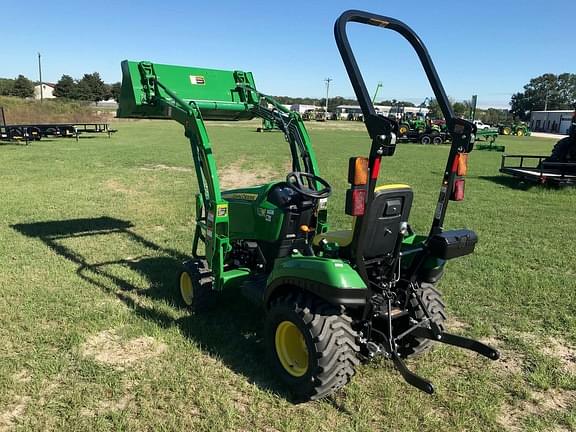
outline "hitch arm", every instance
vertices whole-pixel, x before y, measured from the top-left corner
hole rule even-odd
[[[417,337],[428,339],[473,351],[492,360],[496,360],[500,358],[500,354],[499,351],[493,348],[488,345],[472,339],[461,336],[451,334],[442,332],[435,336],[433,331],[431,329],[423,327],[418,327],[411,333]]]

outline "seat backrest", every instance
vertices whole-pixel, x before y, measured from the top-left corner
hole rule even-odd
[[[380,186],[375,189],[374,200],[366,217],[367,227],[365,245],[362,252],[363,256],[367,259],[379,257],[391,257],[396,248],[399,237],[401,225],[408,220],[413,199],[413,193],[410,186],[402,184],[392,184],[388,185]]]

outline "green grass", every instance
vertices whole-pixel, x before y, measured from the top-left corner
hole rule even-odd
[[[575,226],[576,190],[558,190],[523,186],[499,174],[500,153],[476,151],[471,155],[465,202],[451,204],[446,221],[447,228],[473,228],[480,236],[476,254],[451,262],[441,284],[454,331],[495,342],[503,351],[503,360],[494,363],[454,348],[441,346],[408,364],[436,384],[437,393],[430,397],[406,385],[387,361],[360,367],[351,384],[328,400],[294,406],[284,395],[264,361],[261,312],[228,292],[215,312],[202,316],[190,315],[178,306],[176,279],[178,264],[190,251],[193,228],[193,199],[196,188],[189,147],[179,126],[167,121],[118,122],[119,132],[112,138],[43,141],[30,146],[0,145],[0,430],[173,430],[356,431],[390,430],[496,431],[504,429],[503,422],[522,430],[576,429],[574,355],[567,347],[576,345],[576,233]],[[284,177],[288,148],[279,133],[255,133],[257,123],[243,124],[208,124],[220,169],[233,179],[241,169],[257,183],[267,177]],[[448,147],[399,145],[396,156],[383,161],[382,181],[411,183],[416,193],[410,221],[418,231],[426,231],[431,221]],[[336,188],[329,204],[331,226],[345,228],[350,220],[342,213],[348,156],[366,154],[369,141],[360,123],[309,124],[322,175]],[[509,153],[549,154],[554,141],[535,138],[499,137]],[[70,235],[89,227],[91,235]]]

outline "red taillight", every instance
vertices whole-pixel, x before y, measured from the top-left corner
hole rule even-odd
[[[460,201],[464,200],[465,190],[465,180],[462,178],[455,180],[453,190],[450,199],[454,201]]]
[[[363,215],[365,211],[365,207],[367,191],[364,188],[352,189],[352,216],[359,216]]]
[[[346,214],[353,216],[362,216],[365,212],[366,199],[367,193],[367,189],[363,187],[357,188],[349,189],[346,194]]]

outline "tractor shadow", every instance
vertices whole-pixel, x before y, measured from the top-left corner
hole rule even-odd
[[[11,225],[13,229],[30,238],[39,239],[54,252],[77,265],[76,274],[83,280],[122,301],[134,314],[151,321],[163,328],[178,327],[183,335],[195,342],[205,353],[220,359],[231,369],[247,378],[250,382],[287,400],[293,401],[289,394],[285,392],[262,361],[265,355],[261,334],[263,311],[250,304],[233,289],[219,295],[217,302],[212,309],[201,314],[186,314],[179,318],[182,314],[170,312],[164,305],[168,304],[174,312],[181,311],[177,281],[182,262],[189,258],[175,250],[158,245],[137,234],[131,222],[104,216],[96,218],[75,219]],[[66,245],[68,239],[120,234],[143,247],[150,255],[91,263],[88,256]],[[125,277],[121,277],[113,272],[119,265],[143,276],[148,288],[139,287]]]

